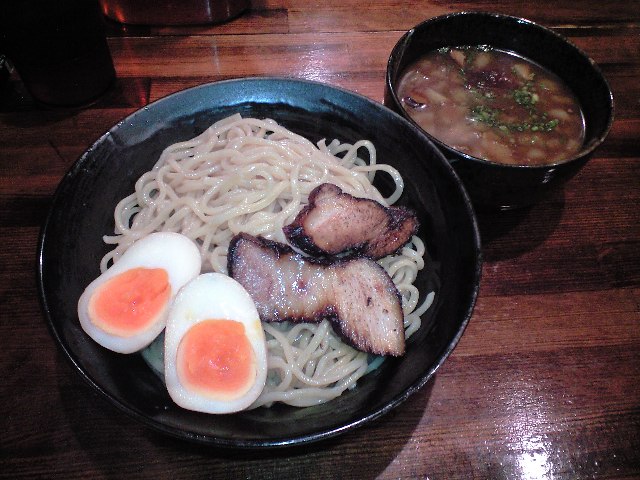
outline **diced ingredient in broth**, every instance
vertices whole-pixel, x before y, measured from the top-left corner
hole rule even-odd
[[[512,53],[485,46],[465,46],[439,49],[419,58],[404,71],[398,83],[398,94],[404,108],[415,122],[440,141],[464,153],[499,163],[523,165],[553,164],[569,158],[580,150],[584,137],[584,121],[578,101],[565,84],[554,74],[534,63]]]

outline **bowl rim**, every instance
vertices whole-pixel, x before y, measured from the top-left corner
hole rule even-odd
[[[411,385],[380,408],[371,410],[365,415],[336,427],[328,427],[309,434],[265,440],[222,438],[185,431],[156,421],[123,402],[100,385],[82,366],[82,361],[72,350],[56,327],[46,292],[44,270],[45,263],[44,252],[54,213],[67,184],[72,181],[94,149],[108,138],[120,125],[132,123],[147,110],[172,98],[176,98],[197,90],[205,90],[224,83],[281,82],[314,85],[318,88],[332,89],[350,96],[354,96],[391,114],[428,142],[423,133],[400,115],[379,102],[358,93],[322,82],[284,77],[242,77],[210,82],[183,89],[164,96],[128,114],[97,138],[73,163],[61,179],[55,191],[46,217],[39,231],[37,253],[37,283],[39,302],[50,333],[74,369],[88,385],[97,391],[103,399],[134,419],[156,431],[177,439],[220,448],[257,450],[299,446],[319,442],[339,435],[377,419],[397,407],[431,380],[436,372],[454,350],[463,334],[472,316],[479,293],[483,261],[478,221],[469,196],[457,174],[441,152],[433,145],[434,153],[441,158],[442,165],[452,174],[460,188],[464,207],[473,232],[473,248],[475,255],[472,284],[467,307],[454,335],[430,368],[420,374]]]
[[[441,15],[429,18],[417,24],[405,32],[395,44],[388,58],[385,76],[385,86],[397,107],[403,112],[401,115],[422,131],[433,142],[441,149],[470,161],[491,166],[514,170],[546,170],[579,161],[590,155],[604,142],[612,127],[615,115],[615,105],[613,92],[609,83],[598,64],[584,51],[563,35],[551,28],[523,17],[488,11],[468,11],[464,10]],[[527,165],[523,164],[506,164],[474,156],[458,150],[445,143],[425,130],[405,112],[397,95],[396,89],[392,79],[395,64],[401,56],[402,52],[410,38],[419,30],[431,24],[465,16],[483,18],[493,18],[498,20],[507,21],[537,29],[556,38],[585,59],[606,88],[608,95],[608,107],[609,113],[606,125],[601,134],[580,149],[577,153],[563,160],[552,163]],[[449,161],[460,161],[460,159],[452,159],[447,157]]]

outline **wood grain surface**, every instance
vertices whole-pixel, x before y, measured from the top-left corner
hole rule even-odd
[[[184,478],[259,479],[337,478],[342,479],[543,479],[640,478],[640,3],[636,0],[510,2],[506,0],[468,1],[254,0],[251,10],[226,24],[197,26],[126,26],[106,20],[109,44],[117,72],[117,83],[92,106],[82,109],[42,109],[32,102],[15,72],[0,92],[0,457],[0,478],[113,479],[180,479]],[[507,213],[479,215],[485,260],[480,295],[471,321],[457,348],[429,384],[391,414],[343,436],[303,448],[263,452],[220,451],[167,438],[130,419],[91,390],[72,369],[50,335],[40,309],[36,286],[36,252],[38,233],[58,183],[71,165],[101,134],[131,112],[170,93],[205,82],[244,76],[282,76],[317,80],[352,90],[382,102],[386,62],[393,45],[408,28],[432,16],[463,10],[492,11],[525,17],[553,28],[587,52],[599,65],[613,88],[616,103],[615,122],[608,138],[584,169],[552,197],[528,209]]]

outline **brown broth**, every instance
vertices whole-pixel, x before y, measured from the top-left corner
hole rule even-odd
[[[442,48],[422,56],[403,72],[398,83],[398,94],[403,107],[414,121],[430,134],[444,143],[464,153],[499,163],[522,165],[554,164],[569,158],[581,149],[584,139],[584,121],[580,106],[574,95],[557,76],[534,63],[512,53],[483,46]]]

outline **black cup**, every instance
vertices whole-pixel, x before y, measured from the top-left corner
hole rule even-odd
[[[26,0],[4,2],[0,9],[0,52],[5,53],[17,70],[28,91],[37,102],[52,106],[77,106],[90,103],[106,91],[115,79],[115,72],[110,52],[106,40],[103,19],[97,0]]]

